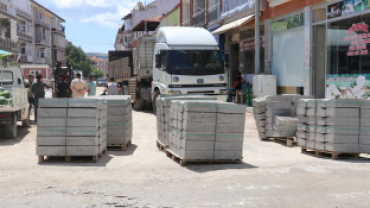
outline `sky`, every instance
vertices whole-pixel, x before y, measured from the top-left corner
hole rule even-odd
[[[85,52],[99,52],[107,54],[109,50],[114,50],[114,45],[115,39],[118,29],[122,26],[123,22],[121,19],[133,9],[138,0],[38,0],[36,1],[62,18],[66,20],[65,27],[66,25],[66,39],[70,41],[77,46],[81,46]],[[147,0],[147,4],[154,0]],[[144,3],[144,0],[140,1]]]

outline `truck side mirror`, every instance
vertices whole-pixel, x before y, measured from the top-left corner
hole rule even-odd
[[[155,64],[156,68],[161,68],[161,55],[160,54],[156,54],[155,56],[156,60],[156,66]]]
[[[229,54],[225,54],[225,67],[228,68],[230,67],[230,58]]]

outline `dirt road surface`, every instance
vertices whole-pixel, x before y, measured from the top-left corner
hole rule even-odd
[[[158,207],[370,207],[370,159],[346,160],[335,160],[318,158],[301,153],[299,146],[291,148],[269,141],[259,141],[252,115],[246,114],[243,161],[239,164],[192,164],[182,167],[156,148],[156,118],[152,112],[133,112],[134,134],[132,144],[126,152],[118,151],[109,151],[100,158],[97,163],[87,162],[89,158],[73,160],[70,164],[56,158],[39,165],[35,153],[36,125],[29,128],[19,127],[19,137],[13,140],[0,139],[0,207]]]

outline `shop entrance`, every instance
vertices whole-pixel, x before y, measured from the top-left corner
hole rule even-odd
[[[314,97],[316,98],[325,98],[325,91],[326,87],[325,84],[326,80],[325,65],[325,48],[326,30],[326,26],[324,25],[317,25],[313,27],[313,57],[314,61],[313,64],[313,78],[312,82],[313,88],[312,87]]]
[[[231,66],[228,74],[229,80],[228,86],[229,88],[232,87],[234,82],[235,82],[236,78],[236,75],[239,71],[240,73],[239,66],[239,44],[231,44],[230,47],[230,58]]]

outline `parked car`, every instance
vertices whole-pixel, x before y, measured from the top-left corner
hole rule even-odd
[[[106,78],[100,78],[102,79],[98,79],[97,84],[99,86],[101,86],[106,87],[108,83],[108,82]]]

